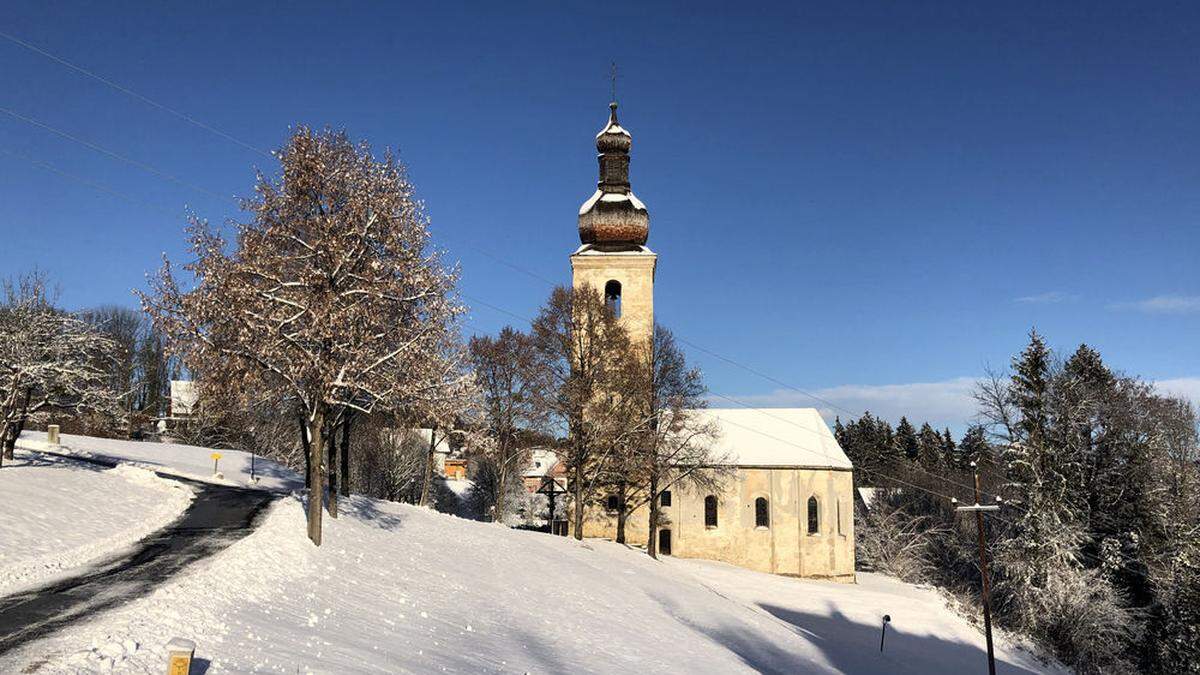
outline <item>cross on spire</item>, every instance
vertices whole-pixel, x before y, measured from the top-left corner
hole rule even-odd
[[[611,101],[616,103],[616,90],[618,71],[615,61],[611,63],[610,75],[611,85]]]

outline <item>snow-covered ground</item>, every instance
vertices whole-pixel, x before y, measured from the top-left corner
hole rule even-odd
[[[59,446],[51,449],[59,453],[119,461],[179,476],[234,485],[283,490],[295,489],[303,486],[303,478],[276,463],[242,451],[222,449],[216,450],[221,456],[217,467],[224,478],[220,480],[213,480],[213,449],[182,444],[120,440],[62,434]],[[34,450],[47,449],[45,432],[25,431],[18,441],[18,447]],[[255,480],[251,479],[252,467]]]
[[[0,519],[0,597],[59,576],[127,547],[177,518],[192,500],[192,490],[178,483],[160,478],[149,471],[131,466],[111,469],[17,449],[14,460],[6,461],[0,471],[0,495],[6,511]]]
[[[77,672],[81,670],[162,671],[166,657],[163,645],[174,636],[194,639],[208,672],[470,672],[639,672],[704,673],[763,672],[938,673],[981,672],[985,667],[982,635],[950,610],[935,592],[864,574],[857,586],[776,577],[709,562],[669,559],[658,563],[638,551],[608,542],[568,539],[467,520],[415,507],[353,496],[337,520],[326,519],[325,545],[316,549],[305,540],[303,504],[298,494],[277,501],[254,533],[143,598],[0,659],[0,673],[40,664],[39,672]],[[1001,673],[1042,672],[1047,668],[1001,639],[998,648]],[[883,613],[893,616],[884,654],[878,652],[879,623]]]

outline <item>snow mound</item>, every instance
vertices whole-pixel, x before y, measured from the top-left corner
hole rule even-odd
[[[175,520],[190,504],[194,492],[177,482],[163,479],[146,470],[132,467],[104,468],[56,457],[17,450],[16,458],[0,469],[0,492],[11,509],[0,521],[0,597],[60,576],[122,550]]]

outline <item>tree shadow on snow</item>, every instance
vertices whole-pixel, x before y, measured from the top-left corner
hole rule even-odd
[[[793,632],[818,649],[832,668],[844,673],[909,673],[914,675],[941,672],[979,672],[986,669],[986,653],[983,647],[929,636],[906,633],[903,625],[889,624],[884,653],[879,652],[880,627],[855,622],[831,605],[828,614],[811,614],[768,604],[762,604],[758,607],[785,623]],[[690,618],[688,609],[662,596],[656,598],[678,622],[730,651],[750,668],[761,673],[788,675],[815,671],[813,662],[803,655],[790,651],[776,641],[745,624],[723,622],[718,625],[708,625],[700,620]],[[997,657],[997,673],[1012,675],[1041,672],[1017,665]]]
[[[820,650],[833,667],[847,673],[883,673],[975,672],[986,669],[986,653],[981,635],[979,645],[946,640],[938,637],[905,632],[902,618],[898,617],[888,626],[884,652],[880,652],[881,625],[866,625],[852,620],[830,604],[828,614],[814,614],[768,604],[759,604],[762,609],[791,626],[795,631]],[[1013,675],[1038,672],[996,657],[997,672]],[[889,609],[880,607],[880,616]]]
[[[5,459],[0,467],[0,471],[10,469],[35,468],[61,468],[99,472],[109,470],[106,466],[28,451],[21,452],[19,451],[13,460]]]
[[[799,655],[791,653],[766,637],[746,627],[725,623],[719,626],[710,626],[688,618],[688,610],[664,596],[654,595],[655,599],[667,609],[669,615],[681,624],[732,652],[749,667],[760,673],[771,675],[793,675],[800,673],[812,672],[812,663]]]
[[[379,508],[378,503],[374,500],[367,498],[355,498],[347,499],[343,496],[339,501],[339,507],[345,513],[363,521],[385,530],[394,531],[400,529],[403,524],[403,520],[399,515],[387,512]]]

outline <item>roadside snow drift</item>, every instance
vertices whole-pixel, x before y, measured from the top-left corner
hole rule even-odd
[[[0,597],[59,576],[125,548],[176,519],[192,500],[192,490],[176,482],[163,479],[146,470],[129,466],[112,469],[17,449],[14,461],[6,461],[0,471],[0,486],[5,512],[0,519]]]

